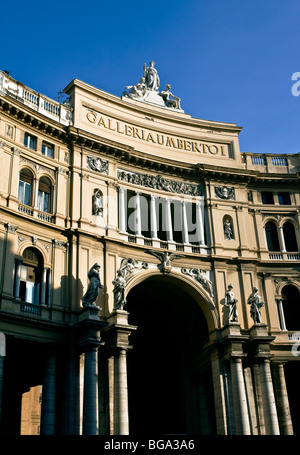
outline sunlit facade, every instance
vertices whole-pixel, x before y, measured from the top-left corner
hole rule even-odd
[[[241,153],[239,146],[240,127],[235,124],[201,120],[186,114],[175,96],[170,102],[168,89],[160,93],[148,84],[142,95],[131,96],[132,90],[118,97],[75,79],[65,89],[67,102],[60,104],[27,87],[4,72],[0,72],[0,268],[0,330],[5,336],[5,355],[0,356],[1,434],[101,434],[188,434],[247,435],[300,434],[300,421],[298,384],[300,376],[299,350],[300,336],[300,235],[299,154],[261,154]],[[87,303],[91,288],[93,266],[100,267],[100,285],[95,292],[96,298]],[[251,305],[253,294],[261,305]]]

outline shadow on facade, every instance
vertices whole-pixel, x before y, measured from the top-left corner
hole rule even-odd
[[[75,416],[79,415],[80,400],[79,385],[79,360],[80,350],[76,336],[71,327],[71,303],[75,298],[78,303],[83,295],[83,286],[80,280],[63,275],[60,281],[60,287],[51,291],[45,305],[41,307],[41,286],[35,286],[39,291],[39,301],[35,300],[26,301],[26,291],[16,299],[15,292],[16,285],[15,266],[15,258],[10,240],[0,241],[0,269],[1,273],[0,290],[0,332],[4,334],[6,349],[5,356],[0,359],[0,435],[41,434],[42,408],[42,392],[51,375],[51,359],[55,358],[55,379],[56,387],[55,406],[56,411],[53,417],[51,430],[53,434],[79,434],[79,419]],[[37,269],[33,275],[36,281],[32,287],[39,283],[42,274]],[[29,399],[25,394],[36,389]],[[30,408],[24,409],[25,401]]]

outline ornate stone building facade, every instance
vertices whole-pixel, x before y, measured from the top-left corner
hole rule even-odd
[[[239,147],[240,126],[197,119],[183,112],[180,99],[170,92],[170,84],[162,91],[156,67],[152,61],[136,85],[128,86],[120,98],[75,79],[64,89],[69,101],[60,104],[28,88],[4,72],[0,72],[0,271],[0,331],[5,341],[5,355],[0,356],[1,430],[3,434],[35,433],[46,434],[170,434],[267,435],[300,433],[299,395],[297,389],[300,373],[299,353],[300,315],[299,154],[243,154]]]

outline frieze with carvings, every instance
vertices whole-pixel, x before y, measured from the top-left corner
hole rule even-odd
[[[202,189],[198,185],[194,185],[183,182],[174,181],[163,177],[159,175],[155,176],[146,174],[132,173],[120,170],[118,170],[118,179],[125,182],[158,190],[175,193],[196,196],[202,196]]]
[[[221,199],[231,200],[235,200],[235,191],[234,187],[222,186],[218,186],[216,187],[215,188],[215,196]]]
[[[100,158],[99,157],[87,156],[87,168],[94,171],[105,174],[108,174],[108,161],[103,160]]]

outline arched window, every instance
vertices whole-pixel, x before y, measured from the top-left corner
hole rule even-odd
[[[282,293],[282,301],[285,323],[286,329],[292,331],[296,331],[300,330],[300,293],[298,289],[292,285],[288,285],[283,288]]]
[[[26,169],[22,169],[20,172],[19,178],[18,197],[20,203],[26,205],[31,206],[32,204],[32,194],[33,180],[33,176],[30,170]]]
[[[38,210],[42,211],[43,212],[50,213],[51,211],[51,186],[52,188],[51,181],[46,177],[42,177],[39,181],[38,198]]]
[[[41,255],[39,251],[34,248],[30,247],[24,250],[22,261],[20,265],[20,279],[19,298],[24,302],[36,304],[40,304],[40,291],[42,279],[43,267],[43,260]]]
[[[293,223],[287,221],[287,222],[284,223],[283,228],[284,239],[285,243],[286,251],[290,252],[294,252],[298,251],[297,239],[296,238],[295,229]]]
[[[280,247],[279,242],[277,228],[275,224],[271,221],[270,221],[266,223],[265,228],[266,237],[267,245],[269,251],[280,251]]]

